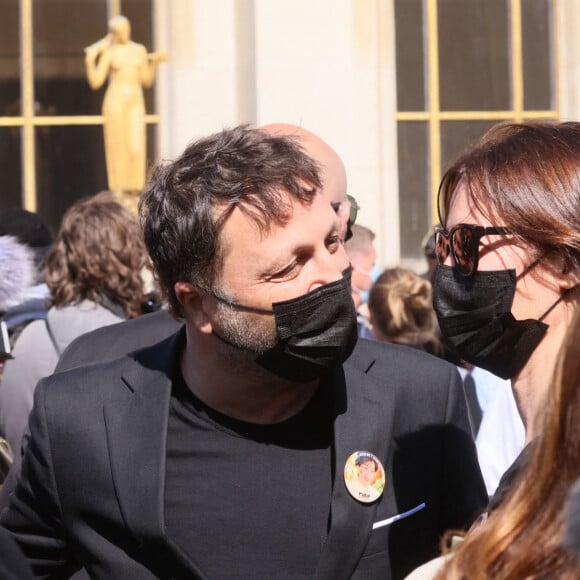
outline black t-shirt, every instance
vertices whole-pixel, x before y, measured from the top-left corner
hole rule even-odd
[[[187,553],[210,579],[307,578],[312,576],[327,535],[331,492],[332,402],[330,385],[321,386],[314,397],[299,414],[281,423],[270,425],[250,424],[230,418],[209,408],[193,395],[178,371],[174,381],[168,429],[165,499],[165,518],[167,535]]]

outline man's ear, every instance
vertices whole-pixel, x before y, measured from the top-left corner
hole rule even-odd
[[[204,308],[204,300],[207,296],[196,287],[190,283],[186,282],[176,282],[174,286],[175,294],[185,313],[185,319],[192,323],[196,326],[199,331],[206,334],[212,334],[212,326],[211,321]]]

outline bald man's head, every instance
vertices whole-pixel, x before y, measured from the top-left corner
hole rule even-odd
[[[324,185],[324,192],[328,197],[330,201],[338,203],[346,200],[347,179],[344,164],[334,149],[319,137],[311,132],[299,126],[288,124],[277,123],[263,126],[260,130],[272,134],[286,136],[295,138],[305,150],[307,154],[317,162],[321,171],[321,178]]]
[[[350,209],[350,203],[346,198],[347,186],[347,179],[345,167],[337,152],[327,143],[315,134],[301,127],[291,124],[275,123],[259,127],[260,130],[273,135],[279,135],[294,138],[303,148],[308,155],[316,161],[320,169],[320,174],[323,185],[323,192],[332,204],[341,204],[338,214],[343,226],[343,238],[346,232]]]

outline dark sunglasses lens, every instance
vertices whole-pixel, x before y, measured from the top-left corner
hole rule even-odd
[[[475,260],[474,234],[470,228],[458,227],[452,234],[451,244],[452,246],[452,253],[458,269],[462,275],[469,276],[473,273]]]
[[[436,232],[435,237],[435,252],[437,260],[439,264],[443,264],[447,258],[449,254],[449,245],[448,241],[442,232]]]

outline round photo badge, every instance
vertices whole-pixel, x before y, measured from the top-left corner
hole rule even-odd
[[[378,499],[382,494],[385,486],[385,471],[380,461],[373,453],[366,451],[356,451],[350,456],[346,462],[344,470],[344,477],[346,486],[352,497],[361,502],[366,503],[371,503]]]

